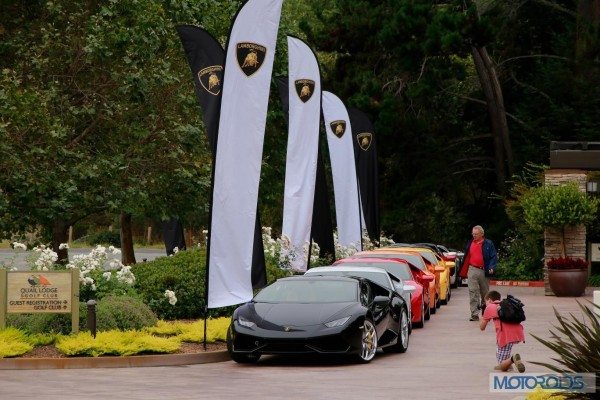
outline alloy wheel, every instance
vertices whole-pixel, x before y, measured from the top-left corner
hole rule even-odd
[[[406,309],[403,309],[401,314],[400,329],[400,334],[401,348],[400,352],[405,352],[408,348],[409,334],[409,330],[408,325],[409,327],[408,315]]]
[[[366,319],[363,324],[362,335],[361,351],[359,356],[361,361],[368,362],[372,360],[376,354],[378,342],[376,330],[374,325],[370,320]]]

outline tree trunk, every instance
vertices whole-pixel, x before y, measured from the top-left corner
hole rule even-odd
[[[120,215],[120,233],[121,245],[122,263],[125,265],[132,265],[136,263],[133,245],[132,225],[131,220],[131,214],[123,212]]]
[[[472,48],[474,62],[478,75],[482,90],[486,99],[491,125],[492,134],[494,139],[494,147],[497,178],[497,188],[500,193],[504,193],[505,189],[506,174],[505,163],[508,167],[510,176],[513,172],[512,150],[503,99],[502,90],[497,75],[495,67],[485,47]]]
[[[514,171],[514,167],[510,137],[507,121],[506,112],[504,104],[502,88],[500,84],[495,66],[488,54],[487,50],[484,46],[480,51],[482,59],[489,74],[494,98],[495,99],[497,123],[499,127],[499,133],[502,139],[503,146],[504,148],[509,177],[512,177]]]
[[[57,219],[53,221],[52,230],[52,249],[57,253],[58,257],[57,263],[65,265],[69,262],[68,248],[60,249],[60,244],[68,242],[68,231],[70,223],[61,218],[57,218]]]

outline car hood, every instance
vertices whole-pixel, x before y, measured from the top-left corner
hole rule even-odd
[[[249,303],[243,309],[239,310],[238,315],[243,317],[256,323],[258,327],[269,329],[277,329],[284,326],[304,327],[322,324],[336,319],[351,315],[351,309],[357,304],[353,302],[349,303],[318,303],[314,304],[300,303]]]

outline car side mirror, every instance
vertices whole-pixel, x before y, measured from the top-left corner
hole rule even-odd
[[[403,290],[411,293],[415,291],[416,289],[417,288],[413,285],[404,285],[403,288]]]
[[[426,282],[431,282],[435,280],[435,277],[431,275],[427,275],[423,274],[421,279]]]
[[[435,268],[435,272],[443,272],[445,271],[445,267],[440,266],[436,266]]]
[[[390,301],[389,297],[385,296],[375,296],[373,302],[376,306],[383,307],[387,305]]]

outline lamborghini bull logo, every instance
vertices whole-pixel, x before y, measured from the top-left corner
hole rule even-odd
[[[255,43],[243,42],[245,43],[238,43],[236,47],[236,52],[238,64],[246,76],[251,76],[260,69],[263,64],[266,54],[267,49],[263,46]]]
[[[360,148],[364,151],[366,151],[370,148],[372,141],[372,134],[369,132],[362,132],[364,133],[359,133],[356,137]]]
[[[308,79],[299,79],[295,80],[295,84],[296,92],[301,101],[305,103],[311,98],[314,92],[315,86],[315,81]]]
[[[246,55],[242,68],[247,67],[258,67],[259,63],[257,54],[254,50],[250,50],[250,52]]]
[[[213,66],[207,67],[198,72],[198,78],[200,82],[202,87],[209,93],[216,96],[220,93],[222,85],[221,82],[223,71],[223,67],[220,65]]]
[[[339,138],[341,138],[344,134],[346,130],[346,122],[342,120],[338,120],[331,122],[330,125],[332,132]]]

